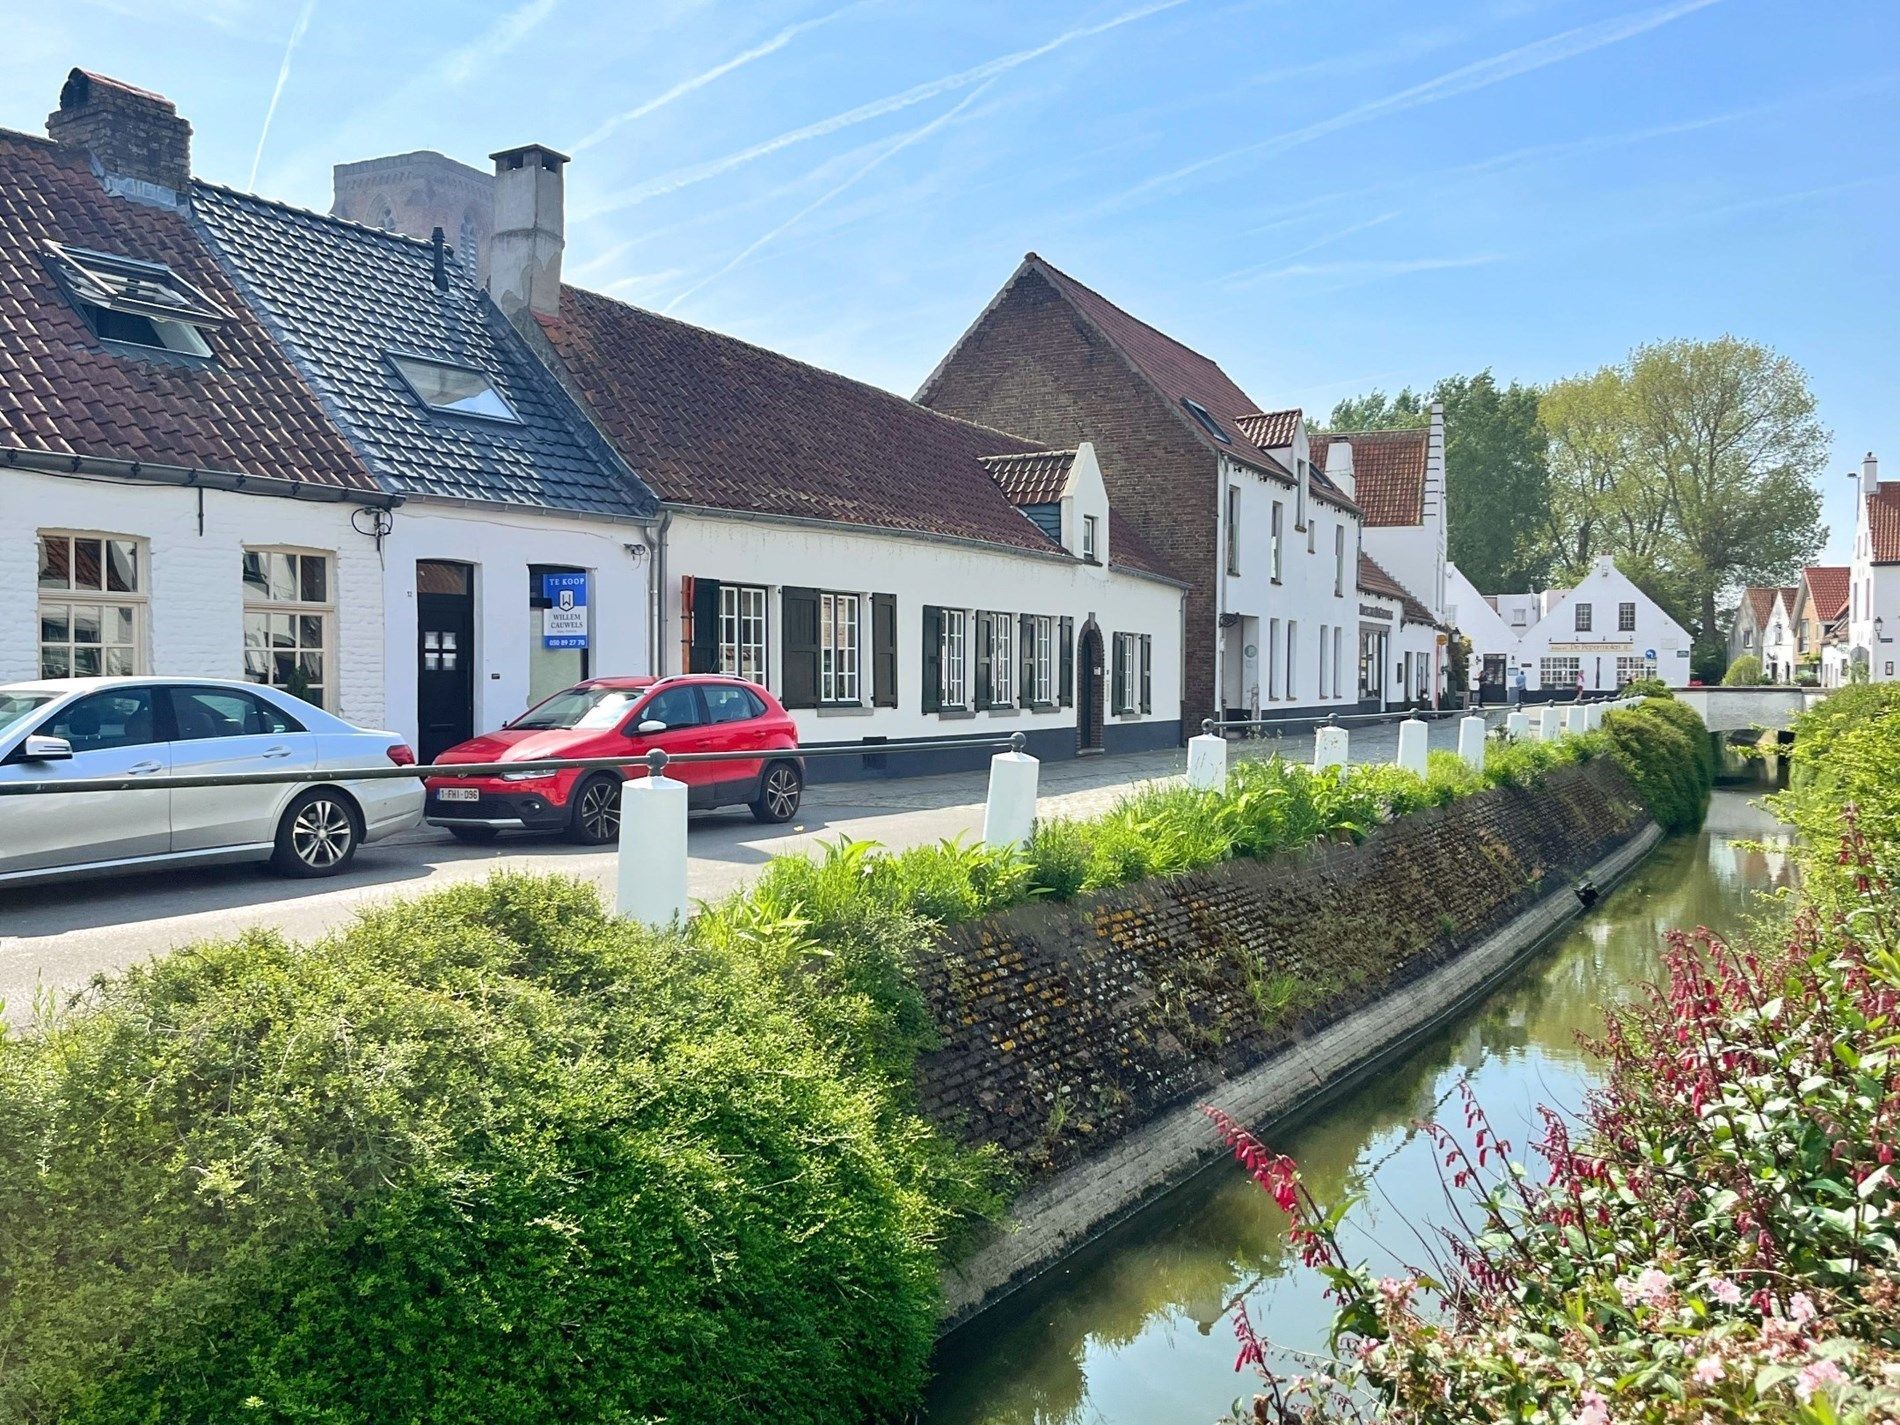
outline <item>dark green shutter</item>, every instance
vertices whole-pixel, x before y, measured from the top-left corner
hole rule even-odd
[[[1034,691],[1034,621],[1032,616],[1025,614],[1018,617],[1019,705],[1027,708],[1032,704]]]
[[[1063,707],[1072,707],[1075,700],[1074,658],[1074,625],[1072,617],[1063,617],[1060,622],[1059,703]]]
[[[898,702],[897,637],[896,605],[894,595],[872,594],[873,706],[895,708]]]
[[[1140,641],[1140,711],[1144,714],[1152,712],[1152,636],[1143,634]]]
[[[819,600],[817,591],[809,588],[787,587],[782,590],[782,703],[789,708],[814,708],[818,706],[819,676]]]
[[[689,673],[716,673],[720,671],[719,613],[721,585],[717,580],[695,578],[692,587],[692,622]]]
[[[1111,635],[1111,654],[1110,703],[1112,712],[1119,714],[1128,710],[1123,702],[1125,685],[1124,662],[1124,640],[1118,635]]]
[[[975,649],[975,680],[973,706],[979,709],[992,708],[991,673],[993,633],[991,614],[979,612],[974,615],[976,628],[974,641]]]
[[[942,702],[943,610],[936,606],[924,606],[923,611],[921,650],[921,710],[926,713],[941,711]]]

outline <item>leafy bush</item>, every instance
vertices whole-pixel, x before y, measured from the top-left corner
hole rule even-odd
[[[591,891],[561,880],[502,876],[373,911],[343,933],[304,947],[263,932],[174,954],[100,985],[73,1014],[0,1046],[0,1419],[63,1422],[237,1421],[829,1421],[897,1413],[915,1397],[935,1332],[939,1245],[964,1211],[996,1210],[984,1164],[945,1146],[882,1073],[842,1071],[837,1047],[799,1011],[813,996],[735,938],[718,945],[650,934],[603,914]]]
[[[1842,809],[1851,804],[1887,879],[1893,879],[1900,852],[1900,684],[1855,684],[1837,690],[1794,720],[1789,789],[1770,798],[1771,810],[1798,830],[1807,894],[1830,905],[1854,889],[1851,875],[1831,856],[1832,832]]]
[[[1764,683],[1764,670],[1760,658],[1753,654],[1744,654],[1730,664],[1722,679],[1723,686],[1756,686]]]
[[[1602,728],[1610,754],[1627,776],[1657,824],[1667,831],[1691,830],[1701,825],[1716,774],[1718,757],[1705,725],[1693,709],[1675,699],[1647,698],[1632,708],[1611,710],[1604,715]]]
[[[1673,692],[1667,683],[1659,678],[1638,678],[1630,681],[1621,691],[1624,696],[1644,698],[1673,698]]]

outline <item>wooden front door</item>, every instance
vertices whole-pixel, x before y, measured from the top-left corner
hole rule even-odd
[[[1099,627],[1092,621],[1085,625],[1078,640],[1076,678],[1078,750],[1084,752],[1104,750],[1104,646]]]

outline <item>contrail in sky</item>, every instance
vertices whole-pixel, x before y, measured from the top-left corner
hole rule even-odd
[[[276,82],[266,112],[255,151],[247,189],[255,190],[262,155],[275,112],[291,71],[294,50],[308,29],[316,7],[316,0],[305,0],[287,41]]]
[[[603,141],[615,131],[732,72],[784,48],[800,35],[832,22],[853,11],[861,9],[875,0],[857,0],[827,14],[787,26],[767,40],[727,59],[699,74],[676,84],[659,95],[631,109],[610,117],[571,147],[577,154]]]
[[[1108,206],[1137,199],[1207,169],[1227,165],[1239,158],[1279,154],[1332,133],[1394,114],[1472,92],[1643,34],[1719,2],[1715,0],[1679,0],[1671,4],[1574,28],[1471,63],[1395,93],[1365,103],[1323,120],[1216,154],[1146,180],[1127,190]]]
[[[1071,29],[1042,44],[1002,56],[782,134],[719,159],[681,168],[630,190],[582,216],[592,216],[620,209],[721,175],[743,165],[795,145],[923,103],[939,95],[981,83],[1078,41],[1183,5],[1188,0],[1161,0],[1093,25]]]
[[[728,273],[810,215],[842,194],[898,153],[950,124],[982,97],[995,84],[992,80],[984,83],[943,114],[906,132],[847,177],[780,224],[754,240],[715,271],[695,282],[676,295],[661,311],[667,314],[699,290]]]

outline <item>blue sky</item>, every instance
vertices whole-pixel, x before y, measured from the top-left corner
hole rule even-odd
[[[1889,0],[1452,0],[1307,0],[855,0],[641,0],[400,0],[6,0],[0,124],[39,133],[67,68],[77,63],[168,94],[193,123],[199,174],[312,207],[328,207],[331,163],[427,146],[482,166],[491,149],[536,140],[570,151],[568,273],[573,280],[909,393],[1031,248],[1218,361],[1260,402],[1326,412],[1340,396],[1490,366],[1504,379],[1543,380],[1614,361],[1643,340],[1733,332],[1770,343],[1807,368],[1836,446],[1823,486],[1836,557],[1852,531],[1848,469],[1871,447],[1900,475],[1893,318],[1900,302],[1900,6]]]

